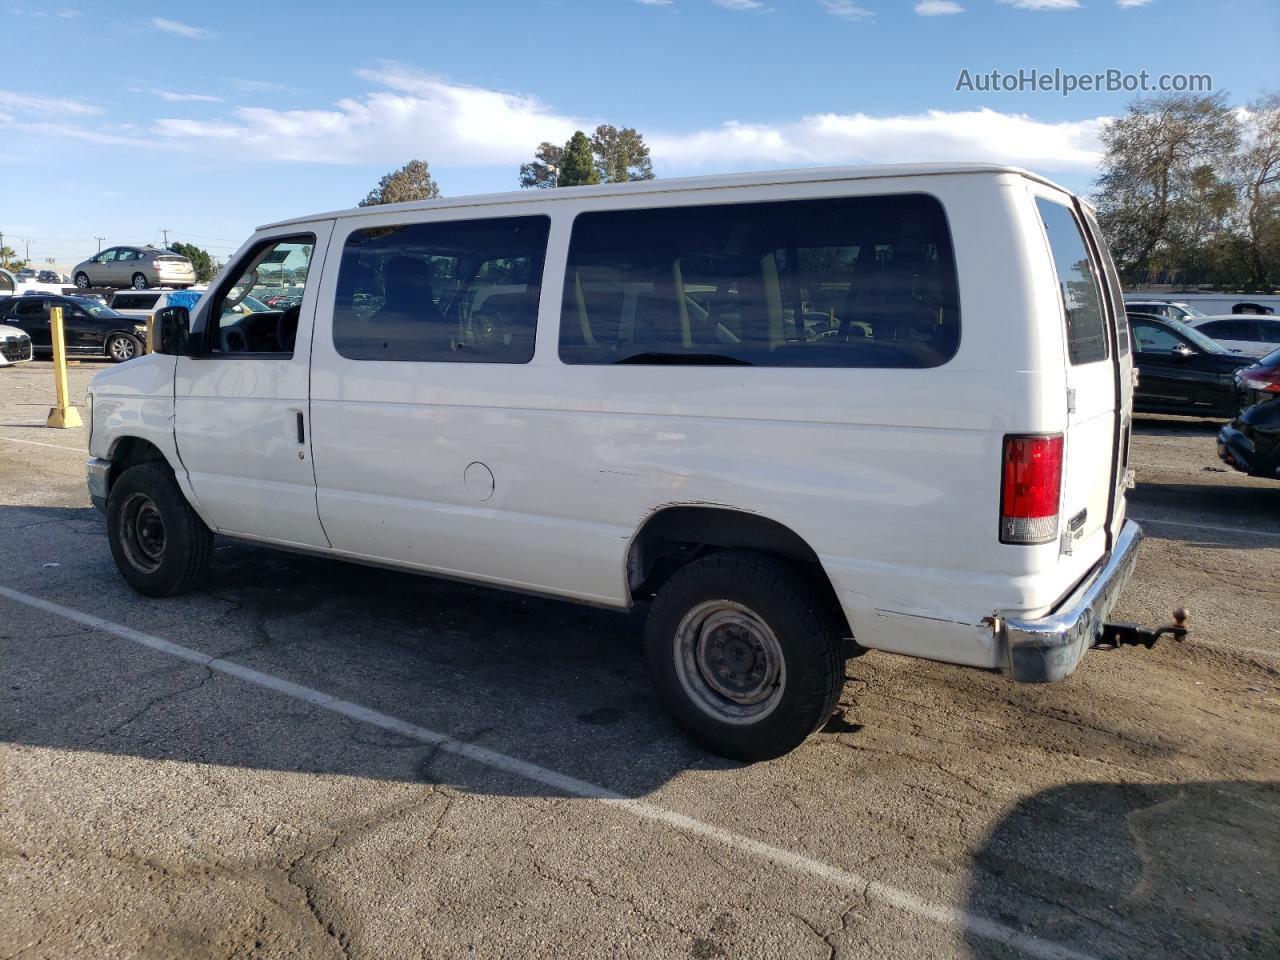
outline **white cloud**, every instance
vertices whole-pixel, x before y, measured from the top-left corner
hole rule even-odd
[[[1079,0],[999,0],[999,2],[1021,9],[1037,11],[1077,9],[1081,7]]]
[[[852,0],[819,0],[820,5],[825,8],[828,13],[839,18],[854,21],[874,18],[874,12],[860,5]]]
[[[193,26],[180,22],[158,17],[153,17],[150,24],[157,30],[177,35],[190,39],[197,39],[210,38],[214,36],[212,32],[206,29]]]
[[[300,92],[297,88],[278,82],[231,77],[227,80],[236,91],[243,93],[284,93],[295,94]]]
[[[954,15],[965,12],[965,8],[955,0],[921,0],[914,6],[914,12],[919,15],[928,17]]]
[[[952,112],[933,110],[917,114],[881,116],[862,114],[814,114],[785,124],[748,124],[731,122],[717,128],[686,134],[657,134],[647,137],[658,163],[682,170],[724,170],[765,167],[939,161],[995,161],[1048,170],[1092,170],[1102,157],[1098,135],[1105,118],[1071,122],[1045,123],[1023,114],[1006,114],[984,109]]]
[[[744,11],[762,10],[766,9],[765,4],[759,0],[711,0],[714,4],[723,8],[731,10]]]
[[[0,90],[0,107],[17,112],[87,116],[102,113],[101,108],[78,99],[50,97]]]
[[[636,0],[636,2],[642,5],[655,6],[668,6],[673,5],[673,0]]]
[[[225,102],[223,97],[207,94],[173,92],[157,89],[150,89],[150,93],[168,102],[207,102],[216,103]]]
[[[360,97],[340,100],[329,109],[283,110],[260,107],[237,108],[224,117],[208,120],[175,117],[157,121],[151,131],[166,143],[276,161],[348,164],[399,164],[416,155],[440,166],[513,166],[527,160],[539,142],[564,143],[575,129],[591,130],[600,120],[562,113],[534,97],[457,84],[395,63],[384,63],[356,75],[379,88]],[[800,166],[921,161],[989,160],[1053,171],[1094,170],[1101,156],[1098,134],[1104,118],[1052,123],[1028,116],[985,109],[892,115],[818,113],[779,123],[732,122],[696,131],[644,130],[662,175]]]
[[[57,12],[56,16],[66,19],[74,19],[80,16],[81,12],[78,10],[70,8],[64,8]]]
[[[1117,6],[1124,8],[1131,8],[1145,6],[1152,2],[1152,0],[1116,0]]]

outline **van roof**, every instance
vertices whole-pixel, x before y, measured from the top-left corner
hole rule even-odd
[[[375,209],[359,207],[287,219],[259,226],[259,230],[314,221],[356,216],[374,212],[387,212],[457,208],[503,204],[531,203],[599,196],[705,190],[719,188],[850,180],[936,176],[958,174],[1012,174],[1022,176],[1069,193],[1065,187],[1022,168],[994,163],[923,163],[811,168],[652,180],[551,189],[531,189],[380,205]]]

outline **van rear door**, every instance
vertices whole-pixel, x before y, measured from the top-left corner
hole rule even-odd
[[[1034,198],[1055,269],[1066,337],[1066,430],[1063,454],[1060,547],[1063,560],[1072,555],[1086,569],[1111,547],[1114,528],[1110,523],[1119,492],[1117,452],[1124,429],[1117,417],[1122,387],[1117,365],[1116,348],[1109,327],[1112,312],[1106,275],[1100,265],[1079,212],[1065,195],[1060,198],[1037,193]]]

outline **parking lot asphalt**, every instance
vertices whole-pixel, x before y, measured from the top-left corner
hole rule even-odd
[[[1090,653],[1074,676],[1054,686],[1020,686],[992,673],[872,653],[850,662],[839,714],[809,743],[778,761],[741,767],[692,748],[660,711],[644,672],[635,617],[221,541],[201,592],[162,601],[135,596],[114,571],[101,516],[89,506],[83,478],[86,431],[44,428],[53,388],[49,364],[38,362],[0,372],[0,957],[876,957],[1280,957],[1280,626],[1280,484],[1228,473],[1215,458],[1213,423],[1137,417],[1132,454],[1139,481],[1128,506],[1148,536],[1116,617],[1153,624],[1182,602],[1191,609],[1192,639],[1148,650]],[[82,363],[71,370],[73,398],[101,364]]]

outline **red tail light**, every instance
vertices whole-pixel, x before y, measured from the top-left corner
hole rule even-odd
[[[1063,451],[1063,436],[1021,436],[1009,435],[1004,438],[1000,541],[1009,544],[1038,544],[1050,542],[1056,538],[1058,530]]]
[[[1274,371],[1268,371],[1264,373],[1242,375],[1241,380],[1244,386],[1255,390],[1280,393],[1280,375]]]

